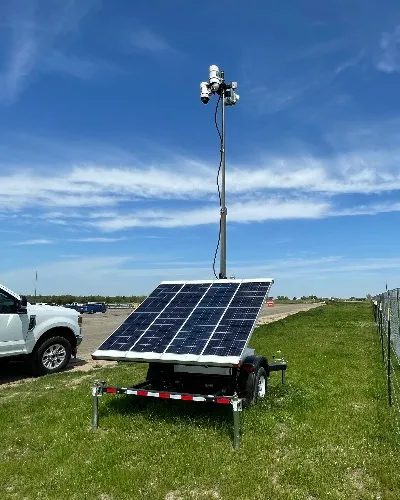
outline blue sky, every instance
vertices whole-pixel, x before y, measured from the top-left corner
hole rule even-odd
[[[386,0],[321,2],[316,0],[191,2],[180,0],[145,2],[94,0],[3,0],[0,9],[0,237],[2,244],[0,282],[22,293],[32,293],[36,269],[39,276],[38,290],[43,293],[106,294],[148,293],[162,280],[210,278],[218,228],[219,209],[215,178],[219,159],[219,144],[213,121],[215,99],[206,107],[199,100],[199,82],[207,79],[209,64],[218,64],[228,79],[239,82],[239,105],[227,110],[228,272],[240,277],[274,277],[273,295],[364,295],[400,285],[399,225],[400,217],[400,8],[397,1]]]

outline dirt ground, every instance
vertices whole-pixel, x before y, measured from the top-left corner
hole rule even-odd
[[[284,318],[290,315],[295,314],[302,311],[307,311],[323,305],[323,303],[307,304],[302,303],[300,304],[276,304],[273,308],[269,308],[265,306],[261,312],[259,318],[257,322],[257,326],[279,320]]]
[[[110,309],[105,313],[98,313],[91,315],[83,315],[83,340],[78,350],[77,358],[72,360],[66,370],[81,371],[88,371],[96,367],[116,365],[118,363],[111,361],[92,361],[91,355],[101,344],[118,326],[122,324],[132,311],[131,309]],[[272,308],[264,307],[260,314],[257,325],[264,324],[279,320],[301,311],[306,311],[320,306],[322,304],[278,304]],[[30,375],[28,369],[21,363],[8,363],[4,367],[0,366],[0,388],[13,384],[17,384],[29,380],[35,380]]]

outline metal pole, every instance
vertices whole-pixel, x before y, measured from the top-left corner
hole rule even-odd
[[[391,335],[390,314],[390,310],[388,307],[388,341],[387,343],[388,347],[387,364],[387,368],[388,390],[388,398],[389,404],[391,407],[392,403],[392,398],[391,377]]]
[[[92,388],[92,400],[93,404],[92,409],[92,430],[97,430],[99,421],[98,403],[99,391],[99,382],[95,381]]]
[[[226,225],[227,209],[225,205],[226,202],[225,197],[225,127],[225,83],[223,83],[222,88],[221,94],[222,104],[222,116],[221,139],[221,207],[220,211],[221,215],[221,232],[220,236],[221,240],[220,257],[220,268],[219,279],[226,279]]]
[[[233,443],[234,449],[238,449],[240,445],[240,417],[239,412],[243,411],[242,410],[242,400],[238,398],[237,394],[235,394],[231,401],[232,406],[233,410],[233,418],[234,430]]]

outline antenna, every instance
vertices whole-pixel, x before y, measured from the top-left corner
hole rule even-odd
[[[222,112],[221,110],[222,119],[221,134],[216,121],[216,125],[221,138],[221,160],[220,164],[221,176],[220,205],[220,231],[218,245],[220,242],[220,266],[219,279],[226,279],[226,228],[227,210],[225,202],[225,135],[225,107],[234,105],[239,101],[239,96],[235,91],[237,88],[237,82],[225,83],[224,71],[219,70],[218,66],[212,64],[209,68],[209,82],[200,82],[200,96],[201,100],[204,104],[208,104],[212,95],[215,94],[219,96],[217,107],[220,100],[222,101]]]
[[[36,270],[35,281],[35,293],[34,291],[35,298],[36,300],[37,292],[37,284],[38,274]]]

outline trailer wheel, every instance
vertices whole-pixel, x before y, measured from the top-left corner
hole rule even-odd
[[[244,408],[248,407],[259,399],[265,397],[267,390],[267,376],[265,368],[258,366],[260,367],[255,367],[255,371],[247,374],[246,378],[242,380],[241,388],[240,392],[243,399],[242,404]]]
[[[254,401],[255,401],[260,398],[264,398],[266,396],[267,390],[267,375],[265,370],[263,367],[259,367],[255,378],[254,397]]]

